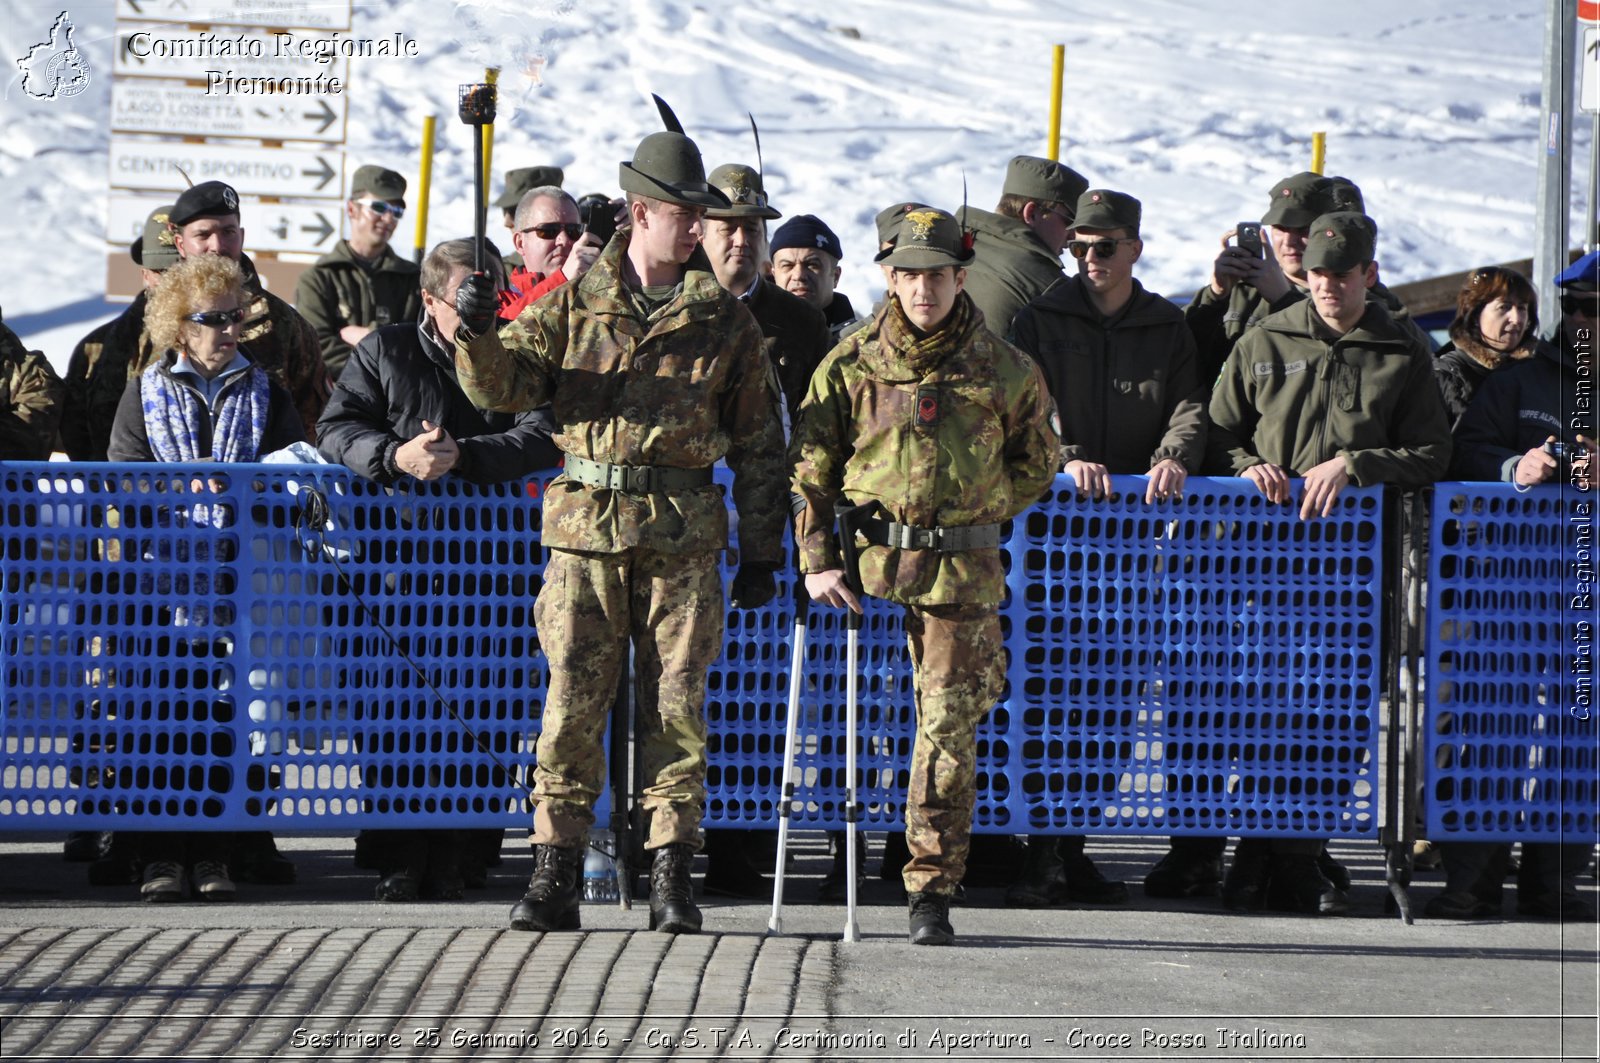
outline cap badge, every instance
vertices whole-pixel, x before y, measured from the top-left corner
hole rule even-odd
[[[912,237],[916,240],[927,240],[931,234],[934,225],[942,216],[939,211],[924,210],[906,212],[905,219],[912,224]]]
[[[1101,197],[1099,193],[1095,193],[1091,195],[1091,202],[1097,203],[1101,201]]]
[[[238,207],[238,200],[235,192],[231,187],[223,186],[222,195],[224,205],[230,210],[236,211]]]
[[[821,234],[816,234],[815,239],[817,248],[822,249],[827,247],[828,243],[827,238]]]
[[[1324,235],[1326,237],[1330,237],[1330,238],[1335,236],[1335,231],[1330,228],[1325,230]]]

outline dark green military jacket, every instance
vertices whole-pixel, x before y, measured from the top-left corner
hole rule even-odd
[[[974,234],[975,258],[968,268],[965,290],[982,315],[984,324],[998,336],[1006,336],[1016,313],[1065,276],[1061,262],[1026,223],[1000,214],[968,207],[965,217]]]
[[[141,291],[121,315],[93,330],[77,344],[70,356],[64,382],[63,412],[60,433],[62,445],[69,458],[75,461],[105,461],[117,410],[128,382],[126,366],[131,353],[140,349],[147,292]],[[116,366],[107,370],[108,360]]]
[[[1297,475],[1341,455],[1352,482],[1362,487],[1387,482],[1412,487],[1434,482],[1446,473],[1451,451],[1451,428],[1433,371],[1431,353],[1379,304],[1369,300],[1364,316],[1351,331],[1337,338],[1323,325],[1311,300],[1303,299],[1284,310],[1266,317],[1239,340],[1211,396],[1207,472],[1236,477],[1254,465],[1270,462]]]
[[[867,326],[838,345],[814,375],[790,449],[793,491],[807,503],[795,520],[802,572],[813,573],[841,567],[833,532],[836,500],[844,496],[859,506],[878,504],[887,519],[924,528],[1005,522],[1035,503],[1059,470],[1053,405],[1040,370],[1026,354],[984,329],[964,293],[945,328],[919,341],[893,301]],[[1004,573],[998,548],[943,552],[864,545],[860,558],[862,585],[867,594],[908,605],[998,604],[1005,594]]]
[[[348,359],[352,348],[340,338],[340,329],[349,324],[377,328],[390,324],[417,321],[420,313],[420,269],[416,264],[396,254],[391,246],[386,246],[382,255],[369,266],[355,255],[347,240],[340,240],[336,247],[298,277],[294,305],[316,331],[322,355],[332,378],[337,379]]]
[[[738,512],[740,561],[780,567],[787,506],[782,430],[757,323],[743,303],[720,287],[703,250],[695,249],[674,296],[643,319],[623,281],[623,264],[631,231],[624,226],[581,280],[565,285],[527,308],[501,332],[491,331],[467,343],[458,337],[455,355],[459,383],[471,402],[482,409],[515,412],[551,402],[558,427],[552,439],[565,454],[618,465],[709,468],[724,457],[734,474],[733,501]],[[723,550],[728,541],[728,516],[722,488],[716,485],[669,493],[640,494],[597,488],[563,477],[551,483],[544,498],[543,543],[554,548],[610,553],[641,547],[668,554]]]
[[[62,411],[63,386],[59,377],[41,352],[28,350],[11,329],[0,323],[0,460],[45,461],[51,456]]]
[[[1245,331],[1270,314],[1286,309],[1307,298],[1307,289],[1289,282],[1289,292],[1271,304],[1251,285],[1239,283],[1232,288],[1226,300],[1216,294],[1208,283],[1199,290],[1184,312],[1197,344],[1201,384],[1208,386],[1214,382],[1229,354]],[[1411,318],[1408,309],[1385,287],[1379,282],[1368,291],[1368,300],[1385,308],[1398,324],[1422,343],[1425,349],[1432,350],[1433,342]]]
[[[1180,309],[1134,282],[1134,293],[1125,307],[1112,318],[1103,318],[1085,295],[1080,279],[1072,276],[1057,284],[1014,317],[1012,341],[1035,358],[1044,373],[1060,415],[1063,461],[1081,460],[1104,464],[1111,473],[1143,474],[1165,458],[1176,460],[1192,473],[1199,471],[1205,452],[1206,393],[1200,387],[1193,339]]]

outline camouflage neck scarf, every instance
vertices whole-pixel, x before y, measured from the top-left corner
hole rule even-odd
[[[889,299],[883,327],[880,334],[881,340],[897,351],[911,369],[919,374],[924,374],[938,364],[945,354],[956,347],[969,330],[972,317],[972,302],[962,293],[958,293],[954,307],[940,327],[919,339],[914,326],[905,315],[898,299],[893,297]]]

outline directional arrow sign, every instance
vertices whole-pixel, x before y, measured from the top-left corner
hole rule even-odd
[[[1584,28],[1581,70],[1580,108],[1585,112],[1592,113],[1600,112],[1600,28],[1592,27]]]
[[[209,94],[201,88],[180,83],[140,79],[115,79],[112,88],[112,130],[122,132],[189,135],[202,130],[205,135],[283,140],[312,140],[340,143],[344,138],[348,99],[343,94],[311,97],[282,95],[252,96]]]
[[[241,197],[241,223],[246,235],[245,252],[295,252],[326,253],[338,242],[343,214],[338,204],[320,205],[265,203],[250,197]],[[142,233],[146,217],[158,206],[171,203],[174,197],[116,195],[110,198],[107,240],[125,252],[130,242]]]
[[[268,78],[314,79],[320,74],[326,82],[335,78],[348,86],[350,58],[336,55],[327,63],[309,61],[298,49],[304,34],[285,38],[263,30],[216,30],[184,25],[119,23],[116,32],[117,43],[113,53],[113,74],[174,78],[206,82],[208,71],[220,71],[237,79]],[[316,98],[302,92],[301,99]],[[285,39],[296,47],[285,46]],[[157,0],[138,0],[150,4]]]
[[[232,25],[334,29],[348,29],[351,24],[351,0],[117,0],[116,13],[117,18],[198,23],[223,23]]]
[[[115,188],[170,192],[175,195],[190,181],[222,180],[233,186],[241,195],[324,198],[338,198],[344,196],[344,152],[335,149],[303,150],[238,146],[221,143],[192,144],[135,140],[113,136],[110,147],[110,185]]]

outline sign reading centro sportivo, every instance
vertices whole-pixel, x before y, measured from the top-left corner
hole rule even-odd
[[[343,143],[349,98],[343,94],[293,96],[284,94],[250,95],[211,93],[201,86],[179,82],[144,79],[117,79],[112,86],[112,131],[190,135],[201,129],[208,136],[282,140],[307,140]]]
[[[116,18],[186,23],[219,23],[232,25],[345,29],[350,28],[351,0],[116,0]]]
[[[117,188],[173,192],[185,187],[187,181],[224,180],[243,195],[287,197],[340,198],[344,193],[344,152],[331,149],[304,150],[255,147],[218,143],[199,144],[140,140],[113,136],[110,145],[110,186]]]

